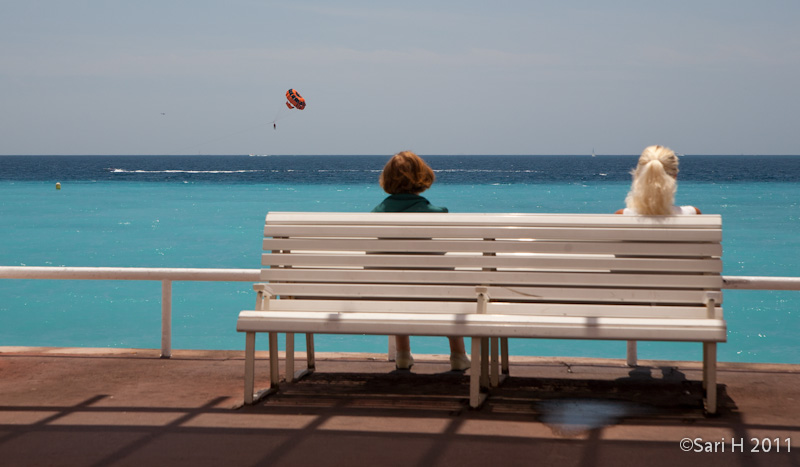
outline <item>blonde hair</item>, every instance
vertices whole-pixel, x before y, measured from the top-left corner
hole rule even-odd
[[[626,206],[641,215],[665,215],[672,214],[675,194],[677,190],[678,158],[672,150],[663,146],[656,145],[645,148],[640,157],[636,169],[631,172],[633,179],[631,189],[626,198]]]
[[[424,161],[424,160],[411,151],[402,151],[391,158],[384,167],[379,179],[380,186],[389,194],[417,194],[421,193],[430,187],[436,178],[433,171]]]

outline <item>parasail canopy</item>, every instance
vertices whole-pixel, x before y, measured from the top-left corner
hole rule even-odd
[[[287,100],[286,104],[288,108],[296,108],[300,110],[304,109],[306,105],[305,99],[294,89],[289,89],[286,93]]]

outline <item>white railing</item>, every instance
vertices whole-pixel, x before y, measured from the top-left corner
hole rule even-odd
[[[127,268],[105,267],[43,267],[21,266],[0,266],[0,279],[38,279],[61,280],[139,280],[160,281],[162,285],[162,323],[161,356],[168,359],[171,355],[172,289],[172,281],[256,282],[260,281],[260,269],[167,268]],[[800,277],[723,276],[723,289],[774,290],[800,290]]]
[[[723,289],[738,289],[761,290],[800,290],[800,278],[796,277],[772,277],[750,276],[722,276],[723,280]]]
[[[0,279],[45,279],[68,280],[139,280],[160,281],[162,285],[162,293],[161,358],[167,358],[171,357],[172,315],[172,281],[258,282],[260,275],[260,269],[210,269],[188,268],[126,268],[104,267],[18,267],[0,266]]]

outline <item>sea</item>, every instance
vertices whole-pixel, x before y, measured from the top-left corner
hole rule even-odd
[[[133,156],[0,156],[0,266],[34,266],[193,268],[259,268],[264,217],[270,211],[369,211],[386,196],[376,181],[389,156]],[[676,204],[693,204],[706,213],[723,215],[723,275],[800,277],[800,156],[682,155]],[[424,157],[436,173],[436,183],[424,194],[434,205],[445,206],[452,212],[611,213],[622,207],[630,184],[630,172],[638,160],[636,155],[514,156],[437,155]],[[160,282],[151,281],[5,280],[0,280],[0,346],[35,346],[160,348]],[[738,362],[800,363],[800,291],[724,290],[724,311],[728,325],[728,342],[719,346],[719,361]],[[252,284],[241,282],[174,282],[172,348],[243,350],[245,337],[234,330],[238,311],[254,307]],[[557,340],[511,340],[510,354],[532,356],[625,358],[625,343]],[[316,351],[386,352],[386,336],[316,336]],[[641,359],[701,361],[700,343],[641,342],[638,351]],[[433,337],[411,337],[414,354],[447,354],[447,339]]]

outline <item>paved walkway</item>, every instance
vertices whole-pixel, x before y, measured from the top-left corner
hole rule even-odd
[[[243,352],[175,351],[172,359],[160,359],[156,350],[65,349],[0,347],[0,465],[5,466],[336,466],[600,466],[627,465],[652,467],[685,465],[722,466],[800,466],[800,367],[787,365],[720,364],[720,416],[706,418],[701,406],[700,367],[698,363],[645,361],[636,369],[627,368],[622,360],[529,358],[512,359],[511,376],[479,410],[468,409],[468,376],[448,371],[446,357],[418,356],[412,372],[393,371],[393,365],[376,355],[318,355],[318,372],[254,407],[242,407]],[[259,361],[260,385],[266,385],[266,361]]]

